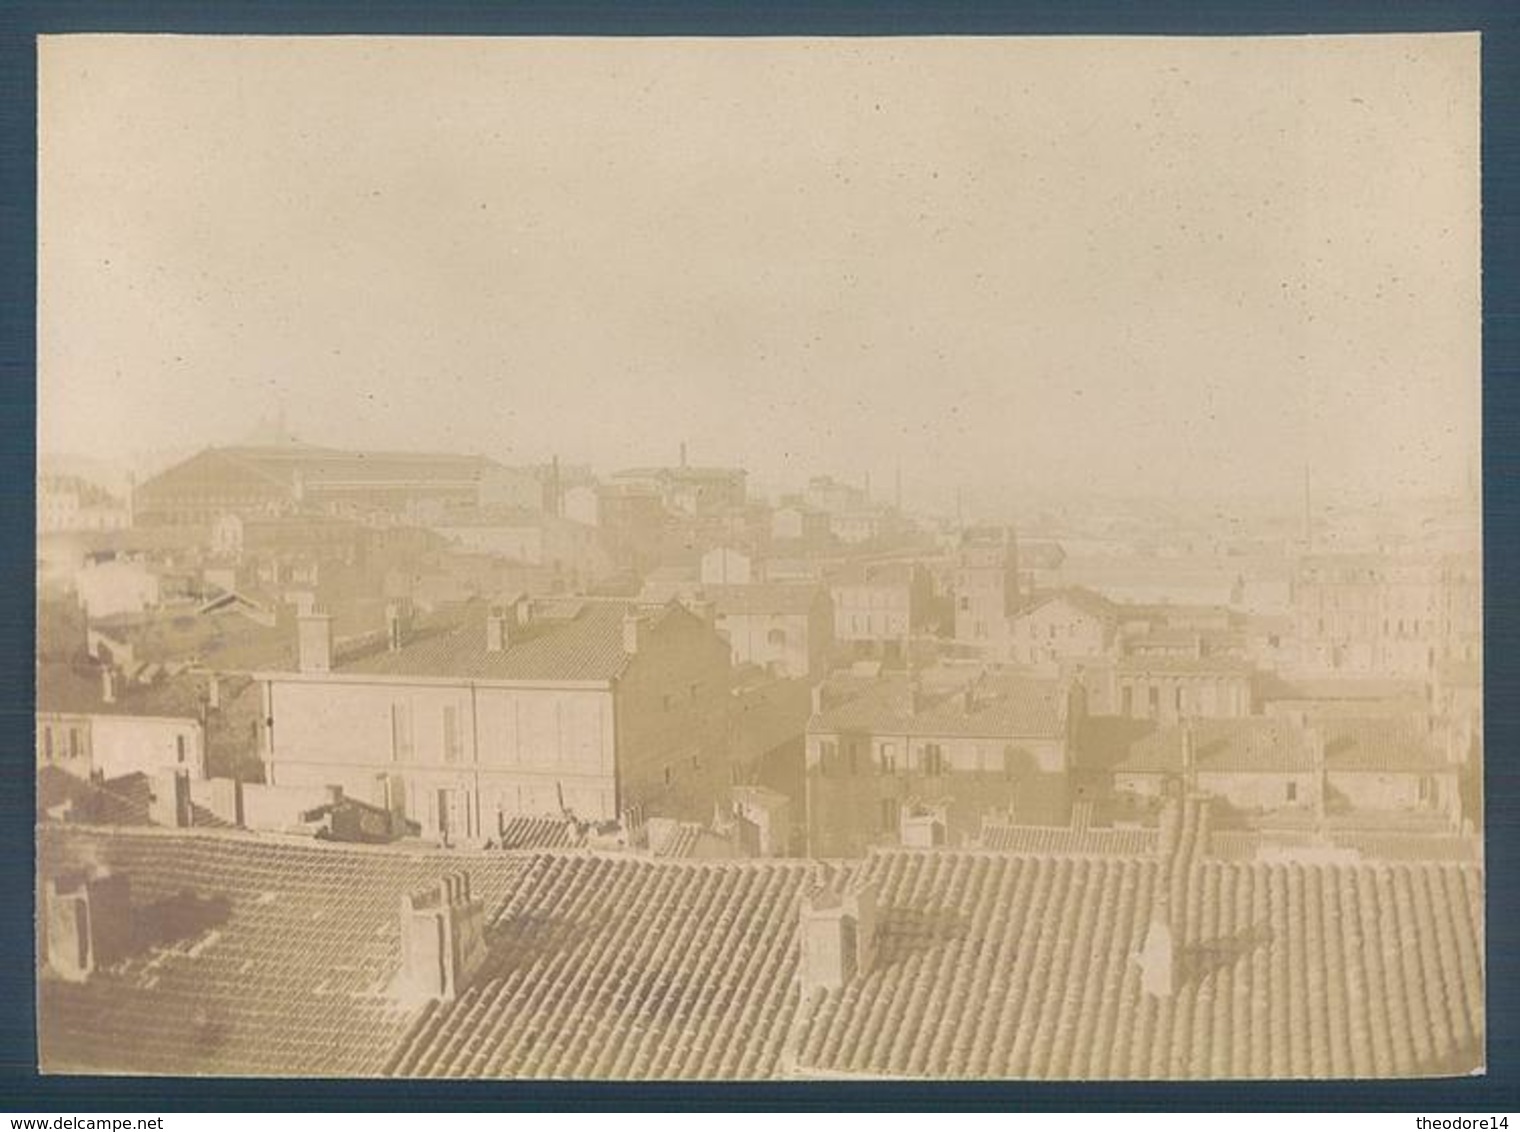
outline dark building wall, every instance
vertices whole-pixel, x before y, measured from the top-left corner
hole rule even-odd
[[[711,817],[712,807],[732,781],[727,739],[731,668],[729,645],[704,622],[683,610],[667,612],[661,625],[639,625],[637,651],[618,683],[616,693],[617,761],[621,807],[641,807],[646,815],[704,819]]]

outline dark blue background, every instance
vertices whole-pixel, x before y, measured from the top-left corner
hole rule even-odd
[[[1501,1112],[1519,1109],[1517,910],[1517,732],[1517,586],[1509,564],[1520,552],[1520,350],[1520,265],[1517,261],[1516,183],[1520,176],[1520,4],[1244,0],[1206,5],[1169,0],[1144,5],[1108,0],[1075,3],[917,2],[852,3],[841,0],[640,0],[514,4],[317,0],[256,3],[245,0],[59,0],[35,4],[0,1],[0,910],[0,1109],[70,1113],[179,1110],[644,1109],[1226,1110]],[[343,1082],[45,1078],[35,1075],[33,936],[33,665],[35,389],[35,35],[79,31],[300,34],[823,35],[992,34],[1178,34],[1211,35],[1442,31],[1483,31],[1484,444],[1488,854],[1488,1076],[1454,1081],[1250,1084],[963,1084],[585,1085],[503,1082]]]

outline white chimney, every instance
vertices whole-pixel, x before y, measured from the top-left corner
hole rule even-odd
[[[506,612],[500,607],[492,607],[487,616],[486,623],[486,651],[492,653],[498,653],[504,651],[510,641],[511,632]]]
[[[839,989],[857,975],[869,971],[874,962],[877,930],[877,911],[873,892],[868,888],[845,894],[826,889],[805,895],[800,906],[801,981],[804,997],[819,989]]]
[[[624,615],[622,626],[623,632],[623,651],[631,655],[637,654],[639,648],[641,620],[636,613],[630,611]]]
[[[401,601],[391,601],[386,608],[387,647],[392,651],[398,650],[405,645],[410,629],[410,612]]]
[[[1177,975],[1177,953],[1170,920],[1170,902],[1167,893],[1165,876],[1159,873],[1156,881],[1157,893],[1145,939],[1137,958],[1141,971],[1141,985],[1143,993],[1157,997],[1170,997],[1176,989]]]
[[[126,875],[74,873],[50,879],[44,886],[40,925],[48,968],[56,977],[75,982],[85,981],[98,967],[111,965],[128,954],[131,942],[130,888]]]
[[[107,665],[101,668],[102,682],[102,698],[104,703],[109,704],[115,703],[115,672],[111,666]]]
[[[471,897],[469,874],[461,872],[444,875],[436,884],[400,897],[401,966],[396,985],[396,995],[408,1003],[430,1000],[453,1001],[463,992],[483,964],[487,953],[484,929],[484,905]]]
[[[331,618],[327,614],[310,613],[298,616],[298,668],[301,673],[325,673],[331,670],[332,648]]]

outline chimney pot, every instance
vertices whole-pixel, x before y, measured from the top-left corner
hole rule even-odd
[[[510,638],[510,631],[507,614],[501,607],[493,607],[488,614],[486,622],[486,648],[488,652],[495,653],[503,651],[508,645]]]
[[[298,617],[298,667],[302,673],[325,673],[331,671],[332,649],[331,619],[327,614],[307,613]]]
[[[84,981],[99,967],[112,964],[127,955],[131,941],[130,885],[126,875],[75,873],[54,877],[45,884],[43,916],[41,926],[49,969],[57,976],[70,981]]]
[[[641,621],[637,614],[631,611],[625,614],[622,625],[623,631],[623,651],[631,655],[637,654],[640,642]]]
[[[460,996],[478,972],[486,957],[483,904],[471,897],[468,873],[445,874],[436,884],[400,897],[402,963],[396,986],[397,996],[410,1003],[431,1000],[452,1001]]]
[[[1178,956],[1170,920],[1170,903],[1165,886],[1165,878],[1160,876],[1150,922],[1144,942],[1137,958],[1141,969],[1141,985],[1144,993],[1156,997],[1169,997],[1175,992],[1178,975]]]

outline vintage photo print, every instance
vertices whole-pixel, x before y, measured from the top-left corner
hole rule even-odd
[[[1210,1080],[1457,1076],[1485,1070],[1480,364],[1479,37],[1442,34],[1255,38],[573,38],[53,36],[39,40],[36,970],[40,1068],[50,1074],[645,1080]]]

